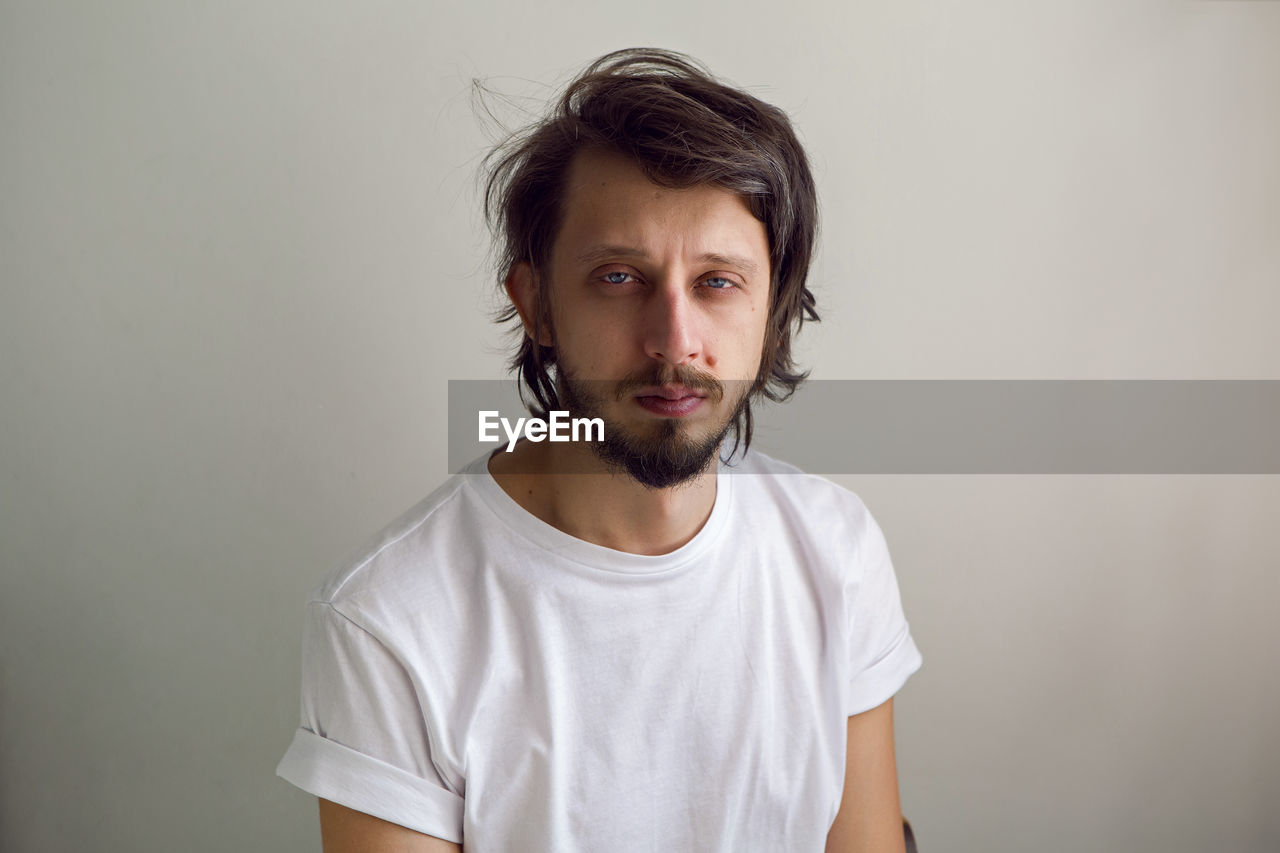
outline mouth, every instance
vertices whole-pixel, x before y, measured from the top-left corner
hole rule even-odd
[[[679,385],[665,385],[643,388],[633,397],[641,407],[653,414],[665,417],[683,417],[691,414],[699,409],[705,401],[705,393]]]

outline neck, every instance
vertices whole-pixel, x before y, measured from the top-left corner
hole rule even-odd
[[[657,489],[645,487],[624,473],[608,468],[592,451],[580,445],[520,442],[511,453],[497,452],[490,459],[487,467],[500,487],[525,510],[571,536],[612,549],[640,555],[659,555],[669,553],[690,541],[708,520],[716,498],[716,469],[713,461],[706,471],[675,487]]]

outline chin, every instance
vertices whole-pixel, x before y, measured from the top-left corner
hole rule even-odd
[[[676,419],[663,419],[637,429],[612,423],[605,419],[605,441],[591,445],[595,454],[611,468],[630,477],[648,488],[670,488],[685,484],[714,468],[720,446],[728,429],[728,422],[718,431]]]

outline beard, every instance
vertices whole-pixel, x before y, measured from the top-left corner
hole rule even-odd
[[[557,389],[561,402],[573,417],[600,418],[604,423],[603,440],[589,443],[596,456],[612,470],[623,473],[650,489],[671,488],[688,482],[709,469],[730,428],[747,404],[749,382],[740,383],[744,388],[725,417],[701,435],[695,434],[695,426],[678,418],[662,418],[637,426],[626,426],[606,416],[606,401],[611,397],[618,403],[625,402],[637,389],[668,384],[679,384],[704,394],[708,404],[717,405],[725,398],[724,385],[709,374],[690,367],[656,363],[615,382],[576,379],[560,365],[557,371]]]

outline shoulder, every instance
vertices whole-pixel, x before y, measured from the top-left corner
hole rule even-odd
[[[823,477],[805,472],[795,466],[756,451],[749,451],[722,469],[734,476],[734,487],[747,504],[761,504],[824,534],[857,539],[867,535],[875,523],[868,508],[858,495],[841,485]]]
[[[484,508],[469,493],[467,474],[456,474],[339,559],[308,596],[311,604],[325,604],[365,629],[394,620],[397,613],[425,605],[449,595],[447,571],[460,568],[457,556],[468,552],[467,542],[474,542],[484,524],[478,517]]]
[[[734,508],[742,517],[743,527],[757,543],[763,535],[784,540],[792,551],[799,556],[808,571],[825,586],[848,590],[863,583],[867,578],[884,574],[891,565],[887,543],[880,527],[865,503],[857,494],[841,485],[751,450],[733,471]]]

